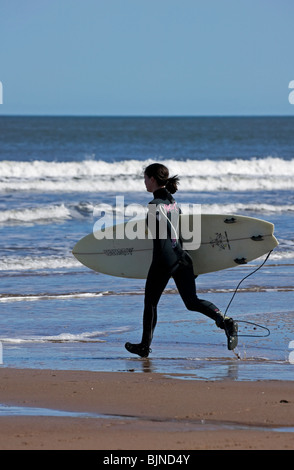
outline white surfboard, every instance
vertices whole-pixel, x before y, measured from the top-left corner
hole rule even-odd
[[[192,258],[195,275],[207,273],[225,269],[244,264],[269,252],[279,244],[273,234],[275,225],[266,221],[254,218],[236,215],[215,215],[201,214],[201,243],[199,249],[188,251]],[[102,231],[89,234],[80,240],[73,248],[73,254],[82,264],[95,271],[113,276],[142,279],[146,278],[152,258],[153,240],[147,238],[147,229],[145,239],[140,238],[130,239],[126,236],[122,239],[116,237],[117,232],[120,238],[127,224],[132,222],[109,227]],[[145,228],[146,220],[133,222],[138,229],[138,224]],[[188,215],[181,215],[182,218],[192,217]],[[129,224],[129,233],[131,228]]]

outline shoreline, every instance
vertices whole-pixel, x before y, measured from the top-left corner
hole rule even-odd
[[[294,382],[274,380],[250,382],[225,380],[219,381],[179,380],[179,378],[156,373],[67,371],[57,370],[0,368],[0,405],[19,407],[20,413],[16,415],[0,415],[0,449],[50,449],[151,450],[160,450],[275,449],[293,449],[294,403],[293,394]],[[73,416],[39,416],[37,410],[34,416],[22,415],[22,408],[41,408],[70,412]],[[76,413],[92,413],[91,418]]]

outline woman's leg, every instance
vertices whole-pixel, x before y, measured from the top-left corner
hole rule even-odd
[[[197,311],[203,314],[216,321],[217,325],[219,326],[218,322],[223,322],[224,317],[221,311],[213,303],[203,299],[199,299],[196,292],[196,288],[195,279],[193,271],[193,268],[189,266],[180,268],[174,273],[173,277],[175,281],[177,287],[183,301],[184,301],[185,305],[188,310]]]
[[[145,289],[144,309],[143,318],[143,326],[142,343],[148,347],[150,346],[153,337],[153,333],[157,323],[157,306],[161,296],[170,278],[170,275],[159,267],[160,266],[156,264],[152,264],[149,271],[146,282]]]
[[[223,315],[221,311],[211,302],[198,298],[196,291],[195,279],[192,267],[182,267],[175,272],[173,276],[174,279],[180,294],[188,310],[197,311],[204,314],[215,321],[217,326],[224,330],[228,339],[227,346],[230,351],[231,350],[235,349],[238,343],[238,323],[231,318]]]
[[[126,349],[133,354],[136,354],[142,357],[148,357],[155,327],[157,322],[157,305],[160,299],[162,293],[168,282],[171,276],[160,268],[159,265],[151,264],[147,278],[145,288],[145,294],[143,318],[143,330],[141,343],[137,344],[127,342],[125,345]]]

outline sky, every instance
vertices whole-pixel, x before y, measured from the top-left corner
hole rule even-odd
[[[159,115],[163,116],[236,115],[294,115],[294,99],[291,105],[289,83],[294,80],[294,0],[0,0],[0,82],[2,86],[3,101],[0,105],[0,115],[95,115],[100,116]]]

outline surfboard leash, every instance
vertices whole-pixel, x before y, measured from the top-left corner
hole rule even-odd
[[[264,266],[271,254],[273,250],[271,250],[267,255],[264,261],[253,271],[244,277],[238,284],[226,308],[224,316],[226,316],[228,310],[240,286],[246,279],[255,273]],[[251,334],[249,335],[243,334],[237,336],[239,337],[267,337],[270,335],[270,331],[267,327],[257,324],[256,323],[242,320],[237,320],[236,318],[236,322],[240,323],[244,323],[255,326],[255,327],[260,328],[264,330],[266,330],[267,334],[263,335],[255,335]]]

